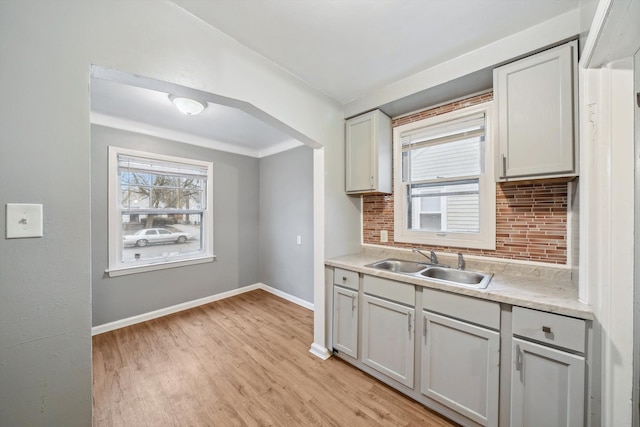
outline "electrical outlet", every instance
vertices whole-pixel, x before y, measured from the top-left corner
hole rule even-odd
[[[300,245],[301,245],[301,235],[297,235],[297,244]]]
[[[388,231],[386,230],[381,230],[380,235],[380,241],[383,242],[388,242]]]

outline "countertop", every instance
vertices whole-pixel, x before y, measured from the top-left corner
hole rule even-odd
[[[467,268],[471,270],[495,273],[487,289],[476,289],[419,278],[365,266],[385,258],[417,259],[408,255],[402,256],[392,252],[370,253],[364,252],[329,259],[325,261],[325,266],[336,267],[371,275],[421,286],[513,305],[565,315],[583,319],[593,319],[593,312],[590,306],[578,300],[578,291],[575,285],[570,281],[570,271],[566,269],[550,268],[536,266],[516,265],[508,263],[493,262],[488,265],[477,263],[473,267],[481,266],[485,268]]]

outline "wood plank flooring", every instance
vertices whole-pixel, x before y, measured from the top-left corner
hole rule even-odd
[[[313,312],[261,290],[257,290],[176,314],[93,337],[93,426],[102,426],[419,426],[451,426],[456,425],[337,358],[322,361],[308,352],[313,339]]]

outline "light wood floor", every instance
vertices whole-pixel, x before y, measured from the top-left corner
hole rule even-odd
[[[96,336],[93,341],[93,426],[316,426],[451,426],[455,425],[337,358],[322,361],[308,352],[312,339],[313,316],[312,312],[261,290],[257,290],[169,316]]]

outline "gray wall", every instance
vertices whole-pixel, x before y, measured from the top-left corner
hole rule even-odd
[[[258,282],[258,202],[259,198],[258,177],[258,159],[218,151],[101,126],[91,125],[91,203],[93,318],[94,326],[231,290]],[[107,154],[109,145],[150,152],[213,162],[214,253],[218,259],[214,262],[109,278],[104,272],[108,266],[107,203]]]
[[[0,425],[63,426],[87,426],[91,424],[91,288],[90,171],[89,72],[91,63],[173,83],[247,102],[303,136],[326,147],[326,171],[336,168],[338,175],[326,174],[326,222],[336,232],[327,243],[327,256],[347,252],[358,234],[358,211],[344,194],[343,155],[343,111],[342,106],[168,1],[136,1],[78,0],[44,1],[0,0],[0,135],[0,202],[44,203],[44,238],[11,240],[0,238]],[[5,223],[4,205],[0,209],[0,225]]]
[[[88,62],[80,68],[64,59],[65,42],[60,42],[58,28],[46,27],[46,23],[61,22],[45,9],[32,20],[26,8],[16,12],[20,6],[34,10],[35,2],[9,2],[2,0],[0,5],[0,102],[0,223],[3,229],[0,239],[0,426],[88,426],[91,422],[91,398],[90,275],[89,242],[90,210],[88,98]],[[8,240],[4,238],[5,203],[43,203],[44,229],[42,238]]]
[[[313,301],[313,149],[304,146],[260,159],[260,252],[259,277],[261,282],[309,302]],[[301,236],[301,246],[296,241],[297,235]]]

